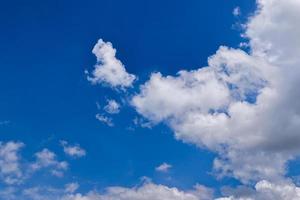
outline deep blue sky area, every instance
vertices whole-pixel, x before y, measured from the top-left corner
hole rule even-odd
[[[91,50],[99,38],[111,42],[117,50],[117,56],[124,64],[128,72],[135,74],[140,78],[132,92],[138,92],[138,84],[144,83],[152,72],[159,71],[166,75],[173,75],[181,69],[195,69],[207,65],[207,58],[211,55],[222,45],[237,47],[242,40],[240,36],[241,31],[235,23],[244,23],[256,6],[254,0],[245,1],[233,0],[128,0],[102,0],[78,1],[46,0],[42,1],[34,0],[20,1],[12,0],[1,2],[0,11],[0,93],[0,121],[9,121],[0,125],[0,141],[12,140],[25,142],[26,147],[22,153],[30,160],[33,153],[47,147],[55,152],[62,160],[64,156],[58,141],[63,139],[73,143],[79,143],[87,152],[87,156],[79,160],[70,160],[70,169],[66,174],[67,179],[80,181],[83,185],[95,185],[100,188],[113,185],[130,186],[137,184],[142,176],[150,177],[155,182],[187,189],[198,182],[207,186],[216,187],[229,184],[234,185],[235,181],[231,179],[216,180],[211,171],[214,154],[175,140],[171,130],[160,124],[150,129],[134,126],[133,120],[137,115],[133,109],[124,104],[119,115],[114,116],[115,127],[109,127],[94,119],[97,112],[96,101],[102,106],[106,105],[106,100],[111,98],[121,101],[119,93],[108,88],[92,85],[87,80],[83,70],[92,70],[96,60]],[[153,169],[163,162],[171,163],[173,167],[167,175],[158,173]],[[44,180],[58,184],[63,181],[56,178],[48,178],[46,174],[39,173],[34,181]],[[237,6],[241,7],[242,15],[238,17],[233,16],[232,11]]]

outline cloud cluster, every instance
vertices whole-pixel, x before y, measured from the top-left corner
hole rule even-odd
[[[113,88],[121,88],[123,89],[127,87],[131,87],[133,82],[136,78],[136,76],[127,72],[124,66],[121,61],[116,58],[116,51],[110,42],[105,42],[100,38],[97,43],[94,47],[92,51],[94,55],[95,55],[97,59],[97,63],[94,67],[94,69],[91,76],[88,76],[88,80],[95,84],[104,84],[109,86]]]
[[[141,115],[153,123],[165,122],[173,130],[176,138],[185,142],[192,143],[204,148],[217,152],[219,156],[214,162],[214,168],[220,176],[230,175],[244,182],[263,180],[279,180],[285,175],[287,162],[300,154],[300,104],[298,100],[300,95],[298,88],[300,84],[300,56],[299,34],[300,2],[296,0],[258,0],[258,10],[245,26],[246,28],[244,36],[249,39],[250,52],[226,47],[220,47],[216,54],[208,58],[208,66],[202,67],[197,70],[188,71],[182,70],[175,76],[164,76],[159,73],[153,73],[148,81],[140,87],[140,93],[132,97],[132,104]]]
[[[243,190],[247,192],[238,191],[240,192],[234,191],[231,192],[236,193],[228,197],[221,198],[215,199],[218,200],[296,200],[300,199],[300,188],[298,187],[294,184],[290,182],[280,183],[275,184],[264,180],[257,183],[254,190],[248,189],[250,190]]]
[[[20,163],[21,157],[19,154],[20,149],[24,146],[24,144],[20,142],[15,142],[11,141],[6,143],[0,142],[0,180],[4,181],[7,184],[13,184],[20,183],[22,180],[22,172]]]
[[[55,153],[45,148],[42,151],[38,152],[35,154],[36,160],[32,165],[31,163],[31,167],[33,171],[39,170],[43,168],[50,168],[52,174],[59,177],[63,176],[64,171],[68,169],[68,163],[65,161],[58,161],[56,157],[57,157]]]
[[[20,185],[25,184],[26,181],[30,180],[35,172],[42,170],[49,171],[53,176],[62,177],[69,167],[68,162],[63,160],[59,160],[57,155],[53,152],[46,148],[39,151],[34,154],[35,160],[31,161],[27,159],[22,157],[20,152],[24,145],[22,142],[17,142],[13,141],[3,142],[0,141],[0,185],[4,184],[5,185],[10,186],[4,190],[0,190],[0,194],[9,194],[15,192],[11,189],[13,189],[15,185]],[[74,145],[69,145],[66,141],[62,141],[61,144],[65,153],[71,157],[78,158],[86,155],[85,150],[81,148],[78,144]],[[75,184],[69,185],[74,191]]]
[[[207,197],[211,199],[211,191],[203,187],[195,187],[195,190],[186,192],[178,190],[177,188],[171,188],[166,186],[153,184],[154,183],[146,183],[139,187],[132,188],[114,187],[107,188],[106,192],[103,194],[92,192],[86,195],[78,194],[70,195],[64,199],[67,200],[208,200]]]
[[[181,70],[176,76],[164,76],[158,72],[151,75],[150,79],[140,87],[140,92],[132,97],[131,103],[137,111],[152,124],[161,123],[167,124],[174,132],[176,139],[216,152],[218,156],[214,161],[214,168],[219,176],[232,176],[245,183],[257,181],[253,188],[246,187],[227,190],[223,197],[216,200],[295,200],[300,199],[300,188],[285,177],[287,162],[300,154],[300,104],[299,100],[300,94],[298,87],[300,83],[300,39],[300,0],[257,0],[258,9],[245,26],[244,37],[249,40],[250,51],[246,52],[240,49],[234,49],[227,47],[220,47],[216,54],[208,58],[208,65],[192,71]],[[75,193],[80,185],[76,183],[69,183],[62,189],[47,187],[35,187],[24,189],[9,187],[0,190],[0,199],[88,200],[214,200],[213,190],[197,184],[193,190],[185,191],[162,185],[147,182],[141,185],[132,188],[120,187],[110,187],[101,193],[95,190],[85,193]],[[115,56],[116,52],[111,43],[99,40],[93,50],[97,58],[97,64],[89,80],[93,83],[107,84],[114,88],[123,88],[131,86],[136,77],[127,73],[124,66]],[[21,158],[18,153],[23,143],[14,142],[0,143],[0,179],[7,184],[18,183],[22,176],[20,165]],[[36,161],[30,166],[35,170],[49,167],[54,175],[60,175],[69,167],[65,161],[59,161],[54,153],[47,149],[35,153]],[[67,154],[80,157],[84,154],[81,148],[63,143]],[[111,119],[101,115],[97,115],[97,119],[112,126]],[[166,171],[171,167],[166,163],[156,168],[161,171]],[[109,105],[106,112],[114,113],[116,107]]]
[[[75,192],[79,186],[77,183],[71,183],[67,184],[65,189],[61,188],[57,188],[49,186],[43,186],[31,187],[23,189],[9,188],[0,190],[0,194],[6,195],[4,196],[0,196],[0,200],[17,200],[21,199],[40,200],[213,200],[213,192],[212,190],[201,185],[196,185],[193,190],[187,191],[183,191],[176,188],[169,187],[162,185],[158,185],[151,182],[146,182],[139,186],[134,187],[130,188],[120,187],[108,187],[102,192],[95,190],[90,191],[86,193]]]
[[[85,193],[75,192],[79,187],[79,183],[70,183],[66,184],[65,188],[57,188],[49,186],[40,186],[25,188],[24,189],[11,187],[0,189],[0,200],[17,200],[21,199],[40,200],[120,200],[271,200],[298,200],[300,197],[300,188],[289,181],[280,182],[275,184],[268,181],[260,181],[255,185],[254,189],[245,187],[243,188],[232,189],[225,193],[227,197],[215,198],[213,190],[204,186],[196,184],[193,190],[183,191],[176,188],[152,183],[153,182],[146,182],[141,185],[130,188],[122,187],[107,187],[104,191],[100,192],[96,190],[92,190]]]

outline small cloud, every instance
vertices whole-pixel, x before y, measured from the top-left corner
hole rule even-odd
[[[120,88],[124,89],[132,86],[133,82],[137,79],[136,76],[127,72],[124,65],[120,60],[116,58],[116,49],[114,49],[112,43],[108,42],[105,42],[100,38],[97,43],[93,48],[92,53],[97,57],[97,62],[91,75],[89,73],[86,69],[84,73],[88,76],[88,80],[93,84],[102,84],[107,85],[113,88]]]
[[[236,6],[238,7],[235,7],[232,13],[234,16],[240,16],[241,15],[241,11],[240,7]]]
[[[108,102],[106,106],[104,108],[105,111],[110,114],[116,114],[120,112],[120,104],[114,100],[112,99],[107,101]]]
[[[159,172],[164,172],[164,173],[169,171],[172,167],[173,166],[167,163],[162,163],[162,164],[154,169]]]
[[[77,158],[82,157],[86,155],[86,151],[77,144],[73,145],[69,145],[67,141],[62,141],[60,142],[63,147],[64,152],[69,156],[74,157],[72,158]]]
[[[69,183],[65,185],[65,192],[68,193],[73,193],[79,188],[79,184],[75,182],[71,183]]]
[[[59,177],[62,177],[64,173],[64,171],[68,169],[68,163],[65,161],[58,161],[56,157],[56,154],[45,148],[42,151],[38,152],[35,154],[36,160],[32,165],[31,163],[31,168],[34,172],[43,168],[47,168],[50,169],[52,175]]]
[[[112,118],[110,118],[100,114],[96,114],[96,119],[97,119],[101,122],[111,127],[114,126],[113,121],[112,123]]]
[[[50,171],[52,172],[51,173],[52,175],[60,178],[64,176],[64,172],[54,169]]]

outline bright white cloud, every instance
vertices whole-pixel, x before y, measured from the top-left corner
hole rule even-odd
[[[252,54],[260,56],[277,65],[281,68],[293,68],[285,71],[285,75],[293,73],[294,70],[299,71],[298,64],[300,62],[299,58],[300,46],[299,36],[300,32],[299,10],[300,4],[299,0],[258,0],[258,6],[259,8],[256,15],[252,17],[250,21],[246,26],[246,36],[250,39],[250,43],[252,50]]]
[[[73,145],[68,144],[68,142],[66,141],[62,141],[60,142],[63,147],[64,153],[71,157],[76,158],[82,157],[86,155],[86,151],[77,144]]]
[[[248,190],[248,192],[236,192],[233,190],[232,192],[237,194],[230,195],[232,196],[221,198],[216,199],[219,200],[299,200],[300,198],[300,188],[295,185],[294,184],[289,182],[273,183],[264,180],[259,182],[255,185],[255,186],[254,190]]]
[[[208,61],[208,66],[192,71],[181,70],[177,76],[164,76],[159,73],[153,73],[148,81],[141,86],[140,93],[134,96],[131,103],[142,116],[154,123],[164,122],[172,128],[177,139],[203,147],[218,153],[219,157],[214,161],[214,168],[220,176],[225,175],[230,175],[244,182],[251,180],[280,180],[286,172],[286,163],[299,154],[300,146],[300,104],[298,100],[300,96],[298,85],[300,85],[300,42],[299,38],[300,32],[300,0],[258,0],[258,10],[246,25],[245,35],[249,40],[250,54],[238,49],[233,49],[226,47],[220,47],[216,54],[210,57]]]
[[[117,88],[119,87],[123,89],[127,87],[131,87],[133,82],[136,78],[136,76],[127,72],[124,66],[121,61],[116,58],[116,51],[110,42],[105,42],[100,38],[97,43],[92,50],[93,54],[97,57],[97,63],[94,67],[94,71],[92,72],[91,76],[88,76],[88,80],[95,84],[103,84],[108,85],[113,88]]]
[[[110,100],[109,101],[108,99],[107,104],[104,108],[105,111],[110,114],[116,114],[120,112],[120,104],[116,101],[112,99]]]
[[[204,187],[197,186],[194,191],[186,191],[188,192],[181,191],[176,188],[170,188],[166,186],[153,184],[154,183],[146,183],[139,187],[130,188],[118,187],[113,187],[107,188],[106,192],[104,193],[91,192],[85,195],[81,194],[74,194],[66,196],[62,199],[67,200],[208,200],[207,197],[211,194],[211,190]]]
[[[63,176],[64,171],[68,169],[68,163],[65,161],[58,161],[56,157],[56,154],[52,152],[45,148],[42,151],[38,152],[35,154],[36,160],[31,166],[32,170],[35,171],[43,168],[47,168],[51,170],[52,175],[60,177]]]
[[[173,166],[167,163],[163,163],[154,169],[159,172],[168,172],[172,167]]]
[[[20,149],[24,146],[24,144],[20,142],[16,142],[10,141],[6,143],[0,142],[0,180],[7,184],[13,184],[20,183],[22,179],[23,174],[21,169],[21,165],[20,163],[21,157],[19,154]]]

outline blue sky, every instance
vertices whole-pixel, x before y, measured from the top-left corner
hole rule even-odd
[[[213,169],[214,160],[220,152],[212,150],[210,146],[204,142],[204,147],[199,149],[199,143],[184,139],[175,139],[174,134],[177,130],[168,119],[149,128],[134,123],[135,118],[144,122],[151,121],[147,114],[139,111],[137,106],[131,106],[131,98],[141,93],[139,87],[148,81],[152,72],[159,72],[164,76],[175,76],[179,70],[195,70],[207,65],[208,57],[215,54],[221,45],[239,49],[240,42],[248,42],[240,36],[244,31],[241,24],[247,23],[248,18],[252,16],[257,6],[255,1],[222,0],[184,1],[179,0],[125,1],[118,0],[78,1],[13,1],[3,2],[0,11],[1,36],[0,41],[0,89],[1,93],[0,108],[0,138],[2,142],[19,141],[25,144],[21,153],[25,165],[36,161],[35,153],[47,148],[55,153],[58,160],[69,162],[69,167],[62,177],[50,176],[48,169],[43,169],[35,173],[18,187],[23,188],[43,184],[61,187],[70,182],[80,182],[80,191],[86,192],[94,188],[100,190],[112,186],[132,187],[141,184],[141,177],[148,177],[155,183],[186,190],[191,189],[197,182],[215,190],[218,195],[222,186],[236,186],[244,182],[242,178],[226,176],[219,180]],[[87,77],[86,70],[91,74],[97,61],[91,50],[100,38],[106,42],[111,42],[117,52],[116,57],[124,64],[127,72],[138,77],[133,86],[126,89],[117,89],[101,84],[91,84]],[[77,159],[64,153],[60,140],[66,140],[68,144],[78,146],[86,151],[86,155]],[[103,108],[111,98],[121,105],[119,114],[107,114]],[[109,126],[94,118],[97,113],[112,118],[114,126]],[[160,172],[154,169],[163,163],[169,163],[172,167],[166,172]],[[237,16],[233,16],[233,10],[239,6],[241,13]],[[180,102],[182,97],[176,97]]]

